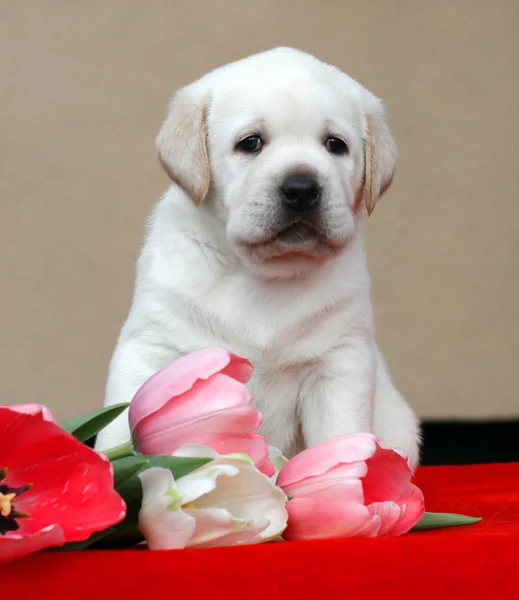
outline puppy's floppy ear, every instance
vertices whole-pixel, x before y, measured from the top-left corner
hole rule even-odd
[[[156,139],[156,146],[161,164],[171,179],[181,187],[193,200],[195,204],[200,204],[208,193],[210,182],[210,168],[206,145],[207,125],[208,95],[207,90],[199,81],[181,89],[174,95],[169,105],[167,116]]]
[[[366,91],[366,99],[364,107],[364,163],[365,167],[364,178],[364,202],[369,216],[373,212],[375,205],[391,184],[395,170],[398,156],[396,144],[386,120],[384,104],[370,92]]]

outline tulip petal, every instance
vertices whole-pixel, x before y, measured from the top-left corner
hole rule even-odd
[[[379,502],[368,505],[367,507],[371,515],[379,515],[381,522],[380,529],[377,535],[382,536],[386,535],[389,531],[397,525],[405,512],[405,508],[401,507],[394,502],[389,501],[387,502]]]
[[[261,536],[264,541],[280,535],[286,525],[288,516],[285,507],[286,497],[282,490],[273,484],[267,476],[261,473],[253,466],[243,462],[222,457],[213,461],[212,465],[219,462],[236,467],[239,471],[235,476],[219,478],[217,486],[214,490],[202,496],[194,503],[196,508],[225,508],[235,518],[239,519],[252,520],[258,527],[261,523]],[[199,470],[207,469],[209,466]]]
[[[387,535],[392,536],[397,536],[406,533],[412,529],[415,524],[419,522],[425,512],[424,497],[423,493],[418,487],[413,484],[409,484],[406,490],[397,501],[402,507],[405,507],[402,517],[398,524],[389,531]]]
[[[351,477],[340,480],[329,482],[321,487],[310,488],[308,493],[301,493],[298,488],[294,496],[301,497],[311,497],[320,503],[326,503],[332,501],[336,503],[346,502],[351,503],[365,504],[364,500],[363,485],[361,480],[356,478]]]
[[[381,519],[379,515],[370,515],[370,519],[366,523],[355,530],[351,531],[349,537],[374,537],[378,536],[381,526]]]
[[[196,443],[186,443],[179,447],[172,455],[175,456],[189,458],[215,458],[219,457],[219,453],[212,448],[208,446]]]
[[[257,543],[263,540],[259,534],[269,525],[268,519],[262,519],[258,521],[251,519],[236,518],[231,515],[228,510],[221,508],[201,508],[193,509],[185,508],[185,512],[193,516],[196,520],[196,527],[195,532],[189,544],[189,547],[212,547],[228,545],[234,545],[238,543]]]
[[[83,461],[99,466],[109,470],[109,461],[103,456],[89,448],[66,432],[56,423],[45,420],[43,413],[39,414],[29,415],[19,412],[7,407],[0,407],[0,437],[2,441],[2,464],[8,466],[11,485],[15,486],[41,479],[47,480],[50,474],[46,471],[58,462],[68,461],[72,464]],[[51,473],[59,474],[65,471],[60,463],[59,468],[54,467]],[[21,483],[11,483],[17,479]],[[26,460],[29,455],[32,461]]]
[[[269,444],[269,452],[268,456],[271,463],[274,469],[274,473],[270,477],[275,484],[281,470],[288,462],[288,460],[277,447]]]
[[[125,503],[113,487],[113,477],[111,465],[106,458],[80,442],[55,423],[45,420],[43,412],[32,414],[22,413],[6,407],[0,407],[0,437],[2,441],[2,465],[8,468],[6,479],[8,485],[15,488],[33,484],[31,488],[21,494],[16,500],[16,509],[31,514],[28,518],[20,519],[18,533],[22,535],[34,535],[47,525],[58,524],[68,542],[81,541],[89,537],[92,533],[103,530],[123,519],[126,511]]]
[[[172,398],[183,394],[192,388],[195,383],[200,380],[205,380],[216,374],[221,373],[242,383],[246,383],[252,374],[253,367],[247,359],[230,353],[222,349],[206,349],[183,356],[163,368],[144,383],[133,398],[129,411],[129,417],[132,431],[141,420],[160,409]]]
[[[250,456],[256,466],[261,472],[270,477],[274,474],[275,470],[269,458],[268,441],[264,436],[252,433],[247,435],[237,436],[229,436],[225,434],[213,436],[205,441],[216,449],[220,454],[225,455],[238,452]]]
[[[269,540],[265,540],[260,536],[261,531],[265,527],[262,525],[254,525],[245,528],[242,530],[232,532],[226,535],[224,535],[210,542],[198,544],[196,548],[203,548],[218,547],[240,545],[246,544],[248,545],[259,544]]]
[[[188,504],[193,502],[202,496],[211,492],[217,488],[217,479],[222,476],[231,477],[238,475],[239,469],[229,464],[219,464],[213,461],[206,466],[199,469],[181,478],[176,482],[176,486],[182,497],[182,504]]]
[[[168,495],[167,501],[164,499],[164,503],[170,506],[176,498],[179,507],[182,503],[182,497],[180,493],[177,498],[172,492],[176,492],[176,482],[170,470],[162,467],[151,467],[138,474],[142,484],[142,496],[141,505],[149,504],[153,504],[159,497],[161,500]]]
[[[283,538],[288,539],[316,539],[350,537],[372,537],[378,535],[381,524],[381,519],[379,515],[372,515],[363,503],[362,481],[351,478],[336,482],[331,486],[325,489],[313,491],[310,495],[297,497],[290,500],[287,505],[289,516],[288,526]]]
[[[134,432],[134,440],[139,451],[145,454],[155,454],[170,455],[179,447],[185,443],[193,442],[208,445],[204,440],[213,434],[238,435],[245,435],[258,428],[261,424],[262,419],[260,413],[250,405],[243,405],[219,411],[210,412],[200,416],[193,415],[190,420],[180,422],[176,419],[174,406],[171,406],[171,412],[169,416],[159,412],[141,421]],[[211,401],[208,397],[207,402],[211,406]]]
[[[41,529],[30,535],[24,535],[8,533],[0,537],[0,563],[10,561],[46,548],[60,546],[67,541],[63,531],[58,525],[54,524]]]
[[[334,486],[338,483],[352,480],[357,482],[367,474],[368,469],[365,461],[359,461],[350,463],[340,464],[332,468],[327,472],[314,477],[310,477],[290,485],[286,485],[282,488],[289,496],[294,495],[307,495],[315,491],[322,491]],[[364,499],[360,487],[361,495],[355,499],[360,503],[364,503]]]
[[[291,499],[287,504],[289,518],[287,527],[283,535],[284,539],[291,540],[334,538],[350,537],[361,533],[365,536],[375,535],[378,530],[378,522],[373,520],[367,508],[358,502],[338,501],[337,496],[327,498],[311,496]]]
[[[57,421],[54,417],[51,411],[45,406],[38,404],[25,404],[21,405],[9,405],[5,407],[17,412],[32,415],[41,415],[43,419],[50,422],[57,423]]]
[[[152,435],[155,429],[161,430],[160,423],[166,423],[171,426],[178,426],[206,417],[215,413],[228,412],[232,409],[244,407],[251,407],[252,395],[246,386],[223,374],[218,373],[206,379],[196,381],[189,390],[179,395],[171,395],[167,402],[148,416],[142,419],[136,427],[136,431],[145,431],[147,435]],[[262,424],[260,419],[256,426]]]
[[[163,507],[161,511],[156,507],[142,507],[139,516],[139,528],[147,543],[150,550],[182,549],[187,547],[195,529],[195,521],[192,516],[188,515],[180,508],[173,510]]]
[[[109,470],[101,470],[97,467],[85,462],[80,462],[56,477],[56,473],[49,469],[47,479],[40,480],[29,490],[20,495],[16,505],[18,510],[30,514],[30,518],[20,520],[20,533],[33,534],[40,523],[47,521],[53,513],[59,516],[59,524],[69,542],[81,541],[89,537],[91,533],[103,530],[124,518],[126,511],[124,502],[113,488],[113,479]]]
[[[138,475],[142,483],[143,495],[139,517],[139,527],[151,550],[162,549],[178,549],[186,547],[194,534],[196,525],[195,519],[183,511],[181,507],[182,497],[176,488],[174,478],[168,469],[154,467],[144,471]]]
[[[184,444],[173,453],[173,456],[177,456],[195,458],[213,458],[217,457],[228,458],[238,458],[233,455],[244,454],[244,459],[250,459],[261,472],[270,477],[274,471],[274,467],[270,461],[268,452],[268,441],[263,436],[256,434],[251,434],[241,437],[232,437],[224,435],[218,436],[212,436],[208,441],[212,446],[188,443]]]
[[[230,356],[230,362],[225,368],[221,370],[221,373],[230,377],[243,384],[245,384],[249,382],[255,369],[247,358],[231,353]]]
[[[136,437],[142,439],[138,449],[145,454],[176,454],[179,448],[194,443],[212,448],[220,454],[227,454],[239,452],[249,455],[260,470],[270,477],[275,470],[268,456],[268,440],[263,436],[249,432],[255,429],[261,419],[260,415],[253,407],[243,406],[209,415],[200,420],[186,423],[171,429],[167,429],[167,424],[163,422],[158,424],[164,429],[152,437],[140,427],[145,425],[148,420],[144,420],[137,428]]]
[[[370,433],[335,437],[315,445],[303,451],[290,460],[280,473],[277,482],[283,488],[296,483],[308,477],[315,477],[327,472],[338,465],[366,460],[374,455],[377,448],[376,437]]]
[[[368,471],[363,481],[365,500],[367,505],[378,502],[391,501],[396,501],[405,491],[410,483],[412,473],[406,459],[392,450],[378,447],[376,453],[366,461],[367,463]]]

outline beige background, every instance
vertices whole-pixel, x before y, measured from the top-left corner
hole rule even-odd
[[[172,90],[222,63],[277,45],[292,45],[311,52],[348,72],[385,99],[400,149],[400,162],[394,185],[369,222],[369,245],[379,336],[399,385],[424,417],[519,417],[519,253],[519,126],[519,1],[490,0],[253,1],[72,0],[0,0],[0,265],[1,403],[44,402],[62,418],[101,405],[107,364],[130,301],[134,267],[147,213],[168,182],[155,157],[154,138]]]

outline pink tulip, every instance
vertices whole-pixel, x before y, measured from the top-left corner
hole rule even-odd
[[[286,540],[353,537],[396,536],[407,532],[415,525],[424,513],[424,501],[422,492],[411,482],[412,473],[405,457],[395,450],[381,448],[376,437],[370,434],[355,434],[331,439],[311,447],[291,459],[281,471],[276,484],[282,488],[290,499],[287,505],[289,521],[283,536]]]
[[[246,385],[252,375],[253,367],[248,360],[221,349],[206,349],[182,357],[168,365],[153,376],[140,388],[132,401],[129,411],[129,418],[135,447],[144,454],[170,455],[186,443],[194,443],[208,446],[222,454],[240,452],[249,455],[264,474],[271,476],[275,471],[268,454],[269,448],[267,440],[263,436],[253,433],[262,423],[262,416],[252,405],[252,396]]]

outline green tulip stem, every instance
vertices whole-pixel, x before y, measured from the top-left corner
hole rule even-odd
[[[115,447],[108,450],[102,451],[109,459],[110,461],[136,455],[135,453],[131,442],[127,442]]]

